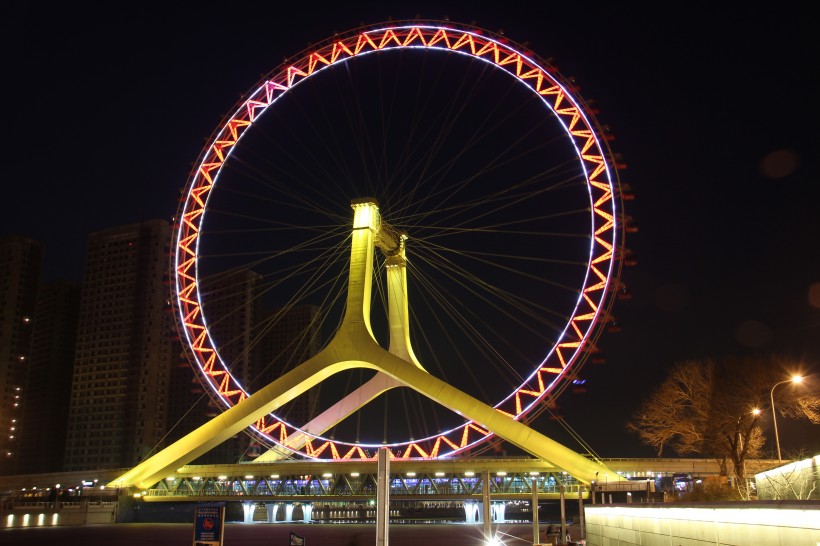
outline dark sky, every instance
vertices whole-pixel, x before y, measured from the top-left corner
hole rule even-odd
[[[806,372],[820,372],[820,265],[818,205],[818,58],[809,29],[810,14],[798,2],[727,10],[713,5],[667,5],[662,12],[610,7],[571,8],[548,2],[506,2],[483,8],[438,4],[431,8],[358,5],[351,8],[281,7],[274,3],[229,3],[218,9],[169,7],[140,2],[103,12],[74,3],[47,8],[20,3],[4,9],[5,99],[5,165],[0,232],[22,234],[47,242],[47,276],[80,279],[85,236],[91,231],[154,217],[171,218],[193,161],[218,121],[257,80],[289,56],[337,32],[388,19],[445,17],[499,31],[555,62],[563,75],[576,78],[582,96],[600,108],[599,120],[613,128],[614,146],[629,166],[620,174],[637,198],[627,206],[640,231],[627,237],[639,263],[622,274],[634,298],[616,303],[614,310],[623,330],[616,334],[604,333],[601,344],[608,358],[603,366],[587,364],[587,394],[565,394],[560,403],[563,418],[600,454],[607,457],[652,455],[622,430],[624,422],[669,365],[680,360],[758,351],[773,352],[792,358]],[[783,449],[810,445],[820,450],[820,428],[778,421]]]

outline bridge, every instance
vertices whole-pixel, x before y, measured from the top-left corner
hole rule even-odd
[[[284,500],[331,498],[346,500],[359,496],[370,498],[369,486],[377,474],[376,461],[307,461],[289,460],[270,463],[250,463],[207,465],[185,465],[158,482],[153,488],[135,492],[147,502],[159,502],[209,499],[231,500],[280,498]],[[413,459],[391,461],[391,498],[471,498],[482,493],[480,487],[483,473],[488,472],[493,480],[491,494],[506,499],[518,498],[523,494],[530,498],[533,479],[537,487],[539,498],[557,498],[561,484],[568,495],[587,495],[590,488],[546,461],[524,457],[489,458]],[[104,470],[0,476],[0,494],[6,497],[47,497],[57,485],[61,490],[96,495],[114,495],[123,491],[106,486],[125,469]],[[720,465],[715,459],[691,458],[610,458],[602,461],[620,477],[626,478],[636,490],[644,489],[641,481],[685,475],[692,479],[704,479],[721,475]],[[756,459],[747,461],[747,473],[752,474],[780,465],[777,460]],[[610,489],[610,476],[599,476],[598,488]]]
[[[235,506],[244,522],[293,522],[376,521],[379,470],[376,462],[356,460],[338,461],[287,460],[274,462],[209,465],[185,465],[144,491],[106,487],[124,469],[10,476],[0,477],[0,526],[53,525],[115,522],[118,512],[128,505],[147,503],[167,515],[198,503],[222,502]],[[615,480],[604,474],[598,483],[585,484],[547,461],[525,457],[489,458],[411,459],[391,461],[388,485],[390,520],[430,517],[464,522],[526,520],[534,518],[530,507],[544,502],[590,504],[603,504],[628,498],[640,504],[658,499],[660,488],[674,487],[676,481],[689,483],[722,475],[719,463],[711,459],[605,459],[601,462],[616,472]],[[747,460],[747,470],[754,473],[779,465],[776,460]]]

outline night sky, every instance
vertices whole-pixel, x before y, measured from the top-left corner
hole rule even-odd
[[[753,352],[776,353],[793,359],[798,371],[820,373],[820,221],[818,213],[818,58],[808,26],[813,19],[801,4],[785,2],[763,8],[724,9],[711,5],[670,5],[657,12],[625,8],[571,8],[548,2],[508,2],[482,8],[437,4],[433,8],[356,6],[350,8],[280,7],[272,3],[228,3],[224,9],[179,8],[140,3],[103,13],[74,3],[47,8],[20,3],[5,9],[5,165],[0,233],[25,235],[47,243],[46,278],[81,279],[85,237],[91,231],[157,217],[170,219],[176,212],[178,194],[205,140],[240,96],[284,59],[337,32],[390,19],[450,19],[501,32],[555,63],[564,76],[575,78],[582,96],[600,109],[598,120],[612,128],[615,148],[627,165],[620,178],[637,196],[627,207],[639,231],[626,237],[639,262],[621,276],[633,296],[613,307],[622,332],[602,335],[605,365],[586,365],[587,393],[562,395],[559,414],[604,458],[653,455],[624,432],[624,423],[671,363],[683,360]],[[781,447],[820,450],[820,427],[779,420]],[[575,450],[580,448],[546,417],[537,426]]]

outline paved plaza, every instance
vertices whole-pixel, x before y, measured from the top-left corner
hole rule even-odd
[[[115,545],[120,546],[191,546],[193,536],[193,524],[162,524],[144,523],[42,528],[17,528],[0,530],[0,542],[5,546],[57,545],[69,546]],[[305,538],[305,546],[370,546],[375,544],[375,526],[370,524],[236,524],[228,523],[225,530],[224,546],[288,546],[291,531]],[[483,527],[479,524],[402,524],[390,526],[388,543],[392,546],[478,546],[482,544]],[[494,524],[493,529],[507,546],[523,546],[532,544],[532,524]],[[548,542],[546,533],[549,525],[540,526],[542,542]],[[578,541],[580,530],[577,525],[571,527],[572,538]]]

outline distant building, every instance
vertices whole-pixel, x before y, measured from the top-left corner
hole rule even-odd
[[[177,361],[180,349],[174,333],[168,284],[170,225],[163,220],[153,220],[92,233],[88,238],[85,268],[81,297],[75,362],[71,393],[64,471],[132,467],[159,448],[166,431],[170,373]]]
[[[19,451],[20,455],[16,468],[16,474],[48,473],[61,471],[63,463],[63,446],[65,445],[78,319],[80,290],[78,285],[62,281],[54,281],[42,284],[38,292],[31,343],[31,354],[24,391]],[[52,446],[60,446],[57,450]]]
[[[260,275],[250,270],[239,270],[229,274],[212,276],[203,280],[200,292],[203,311],[208,320],[210,334],[218,350],[220,358],[228,367],[236,381],[251,394],[318,352],[320,348],[318,306],[299,306],[289,309],[267,310],[263,303],[265,292]],[[201,384],[201,377],[186,359],[182,359],[173,374],[171,410],[173,429],[169,435],[169,442],[178,439],[220,413],[224,409]],[[196,464],[232,463],[252,459],[264,450],[249,433],[242,432],[192,462]],[[315,414],[318,400],[316,390],[313,389],[275,412],[298,425],[303,425]]]
[[[262,276],[249,270],[241,270],[225,275],[217,275],[203,281],[201,289],[203,312],[208,319],[210,333],[218,349],[220,357],[228,366],[234,378],[247,390],[250,383],[253,350],[254,322],[258,315],[258,287]],[[187,359],[183,359],[174,371],[172,382],[173,396],[171,411],[172,430],[169,435],[170,440],[178,439],[220,413],[222,409],[211,399],[212,393],[205,392],[198,376]],[[251,436],[243,432],[216,447],[196,460],[198,464],[239,462],[245,458],[252,442]]]
[[[30,358],[31,338],[38,286],[42,272],[43,254],[43,243],[19,236],[0,236],[0,475],[14,474],[19,455],[19,440],[21,432],[22,403],[27,369]]]
[[[172,314],[168,252],[172,229],[166,221],[154,220],[91,233],[87,242],[84,278],[81,287],[58,281],[40,285],[44,245],[22,237],[0,237],[0,450],[0,471],[5,474],[37,473],[131,467],[223,411],[201,384],[182,347]],[[310,305],[271,310],[263,305],[263,277],[251,271],[241,271],[202,281],[203,307],[220,354],[242,386],[252,393],[320,351],[318,308]],[[194,462],[229,463],[253,458],[259,451],[252,436],[242,432]],[[318,395],[313,389],[275,412],[294,425],[303,425],[317,413]]]
[[[262,388],[286,372],[294,368],[319,352],[321,348],[320,321],[319,309],[316,305],[302,305],[289,308],[270,310],[263,313],[256,325],[261,340],[255,356],[254,373],[251,384],[254,391]],[[292,425],[302,426],[318,414],[318,387],[314,387],[274,412]]]

